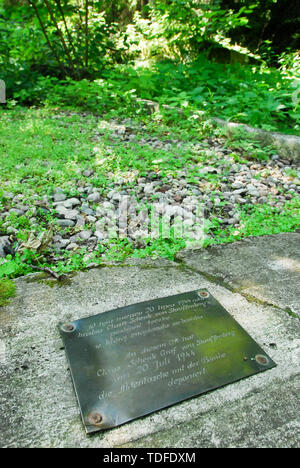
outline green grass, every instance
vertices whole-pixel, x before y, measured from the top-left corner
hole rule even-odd
[[[214,239],[207,239],[205,246],[222,243],[233,242],[251,236],[271,235],[283,232],[292,232],[300,228],[300,201],[299,197],[295,197],[290,201],[285,204],[283,208],[279,208],[268,205],[246,205],[241,209],[240,214],[241,227],[237,229],[233,227],[224,230],[217,226],[214,231]]]
[[[52,119],[54,112],[34,110],[19,109],[15,111],[4,111],[0,113],[1,124],[0,128],[1,162],[1,188],[16,193],[21,193],[24,189],[29,195],[32,190],[37,193],[49,194],[52,188],[75,178],[87,162],[92,159],[92,149],[94,145],[91,139],[92,131],[95,127],[95,118],[91,117],[83,121],[79,116],[61,117],[57,119]]]

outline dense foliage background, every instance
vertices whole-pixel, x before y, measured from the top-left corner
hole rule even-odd
[[[119,104],[127,104],[137,97],[155,99],[165,104],[196,109],[206,115],[217,115],[227,119],[243,122],[273,130],[279,129],[288,133],[299,133],[298,91],[300,86],[299,43],[299,3],[286,0],[112,0],[0,0],[0,78],[5,81],[10,105],[20,103],[28,105],[45,103],[83,106],[89,109],[102,112]]]

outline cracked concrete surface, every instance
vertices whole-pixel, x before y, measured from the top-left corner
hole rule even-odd
[[[59,287],[55,282],[52,288],[35,274],[16,279],[17,295],[8,306],[0,309],[0,447],[7,447],[278,447],[298,447],[300,431],[298,418],[299,362],[299,303],[297,286],[299,282],[299,233],[263,237],[198,251],[182,252],[179,261],[130,259],[121,266],[108,266],[76,274],[69,285]],[[87,436],[82,425],[65,354],[57,329],[57,322],[81,318],[138,302],[193,290],[206,287],[228,311],[265,350],[277,364],[275,368],[186,401],[114,429]]]

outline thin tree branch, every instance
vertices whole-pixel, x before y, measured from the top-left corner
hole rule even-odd
[[[89,46],[88,29],[88,15],[89,1],[87,0],[85,0],[85,65],[86,69],[88,67],[89,53]]]
[[[61,3],[61,1],[59,0],[55,0],[57,4],[59,10],[63,20],[68,37],[69,43],[72,49],[74,56],[75,58],[76,56],[76,52],[73,43],[72,38],[67,25],[65,17]]]
[[[47,273],[48,273],[55,278],[55,279],[60,280],[67,277],[67,275],[66,274],[62,274],[60,275],[55,272],[48,267],[44,267],[31,265],[29,266],[34,270],[39,271],[43,271]]]
[[[81,6],[79,2],[78,1],[78,0],[77,1],[77,9],[79,16],[80,24],[82,28],[83,26],[83,22],[81,14]]]
[[[45,27],[41,18],[38,10],[36,5],[33,0],[28,0],[28,2],[33,8],[35,12],[37,18],[39,22],[44,36],[49,47],[57,61],[60,68],[64,77],[66,74],[66,72],[64,67],[54,47],[51,43],[49,38]]]
[[[54,16],[53,12],[49,3],[48,0],[44,0],[44,4],[45,3],[49,13],[52,21],[57,31],[64,49],[67,56],[73,73],[75,78],[76,73],[73,61],[68,49],[63,35],[60,29]]]

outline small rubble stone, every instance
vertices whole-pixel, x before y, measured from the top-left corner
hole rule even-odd
[[[66,250],[70,250],[69,251],[78,249],[79,247],[79,245],[73,242],[69,244],[68,244],[66,248]]]
[[[84,177],[89,177],[93,175],[94,173],[94,171],[88,169],[84,171],[83,174]]]
[[[61,192],[54,194],[54,197],[53,198],[55,202],[63,201],[66,200],[66,195],[63,193],[59,193]]]
[[[84,227],[86,223],[85,220],[86,219],[82,216],[78,215],[76,215],[76,226],[79,227]]]
[[[154,185],[151,183],[147,184],[144,187],[144,193],[147,194],[152,194],[154,191]]]
[[[72,198],[65,200],[63,204],[66,208],[70,209],[68,208],[74,208],[72,207],[77,206],[81,204],[80,200],[79,200],[76,198]]]
[[[75,222],[69,219],[57,219],[57,224],[58,222],[59,226],[64,227],[73,227],[75,226]]]
[[[94,211],[90,208],[89,207],[88,205],[84,204],[83,204],[80,209],[80,211],[88,216],[90,216],[94,215]]]
[[[67,210],[64,214],[65,218],[68,219],[72,220],[76,220],[76,219],[79,214],[80,213],[76,210]]]
[[[90,230],[83,230],[85,231],[81,231],[79,235],[80,238],[85,241],[89,240],[92,235],[92,231]]]
[[[100,201],[101,199],[100,194],[98,192],[94,192],[87,196],[88,201],[93,202],[91,203],[96,203]]]
[[[25,213],[21,210],[16,208],[13,208],[9,210],[9,213],[13,213],[17,215],[17,216],[21,216]]]

